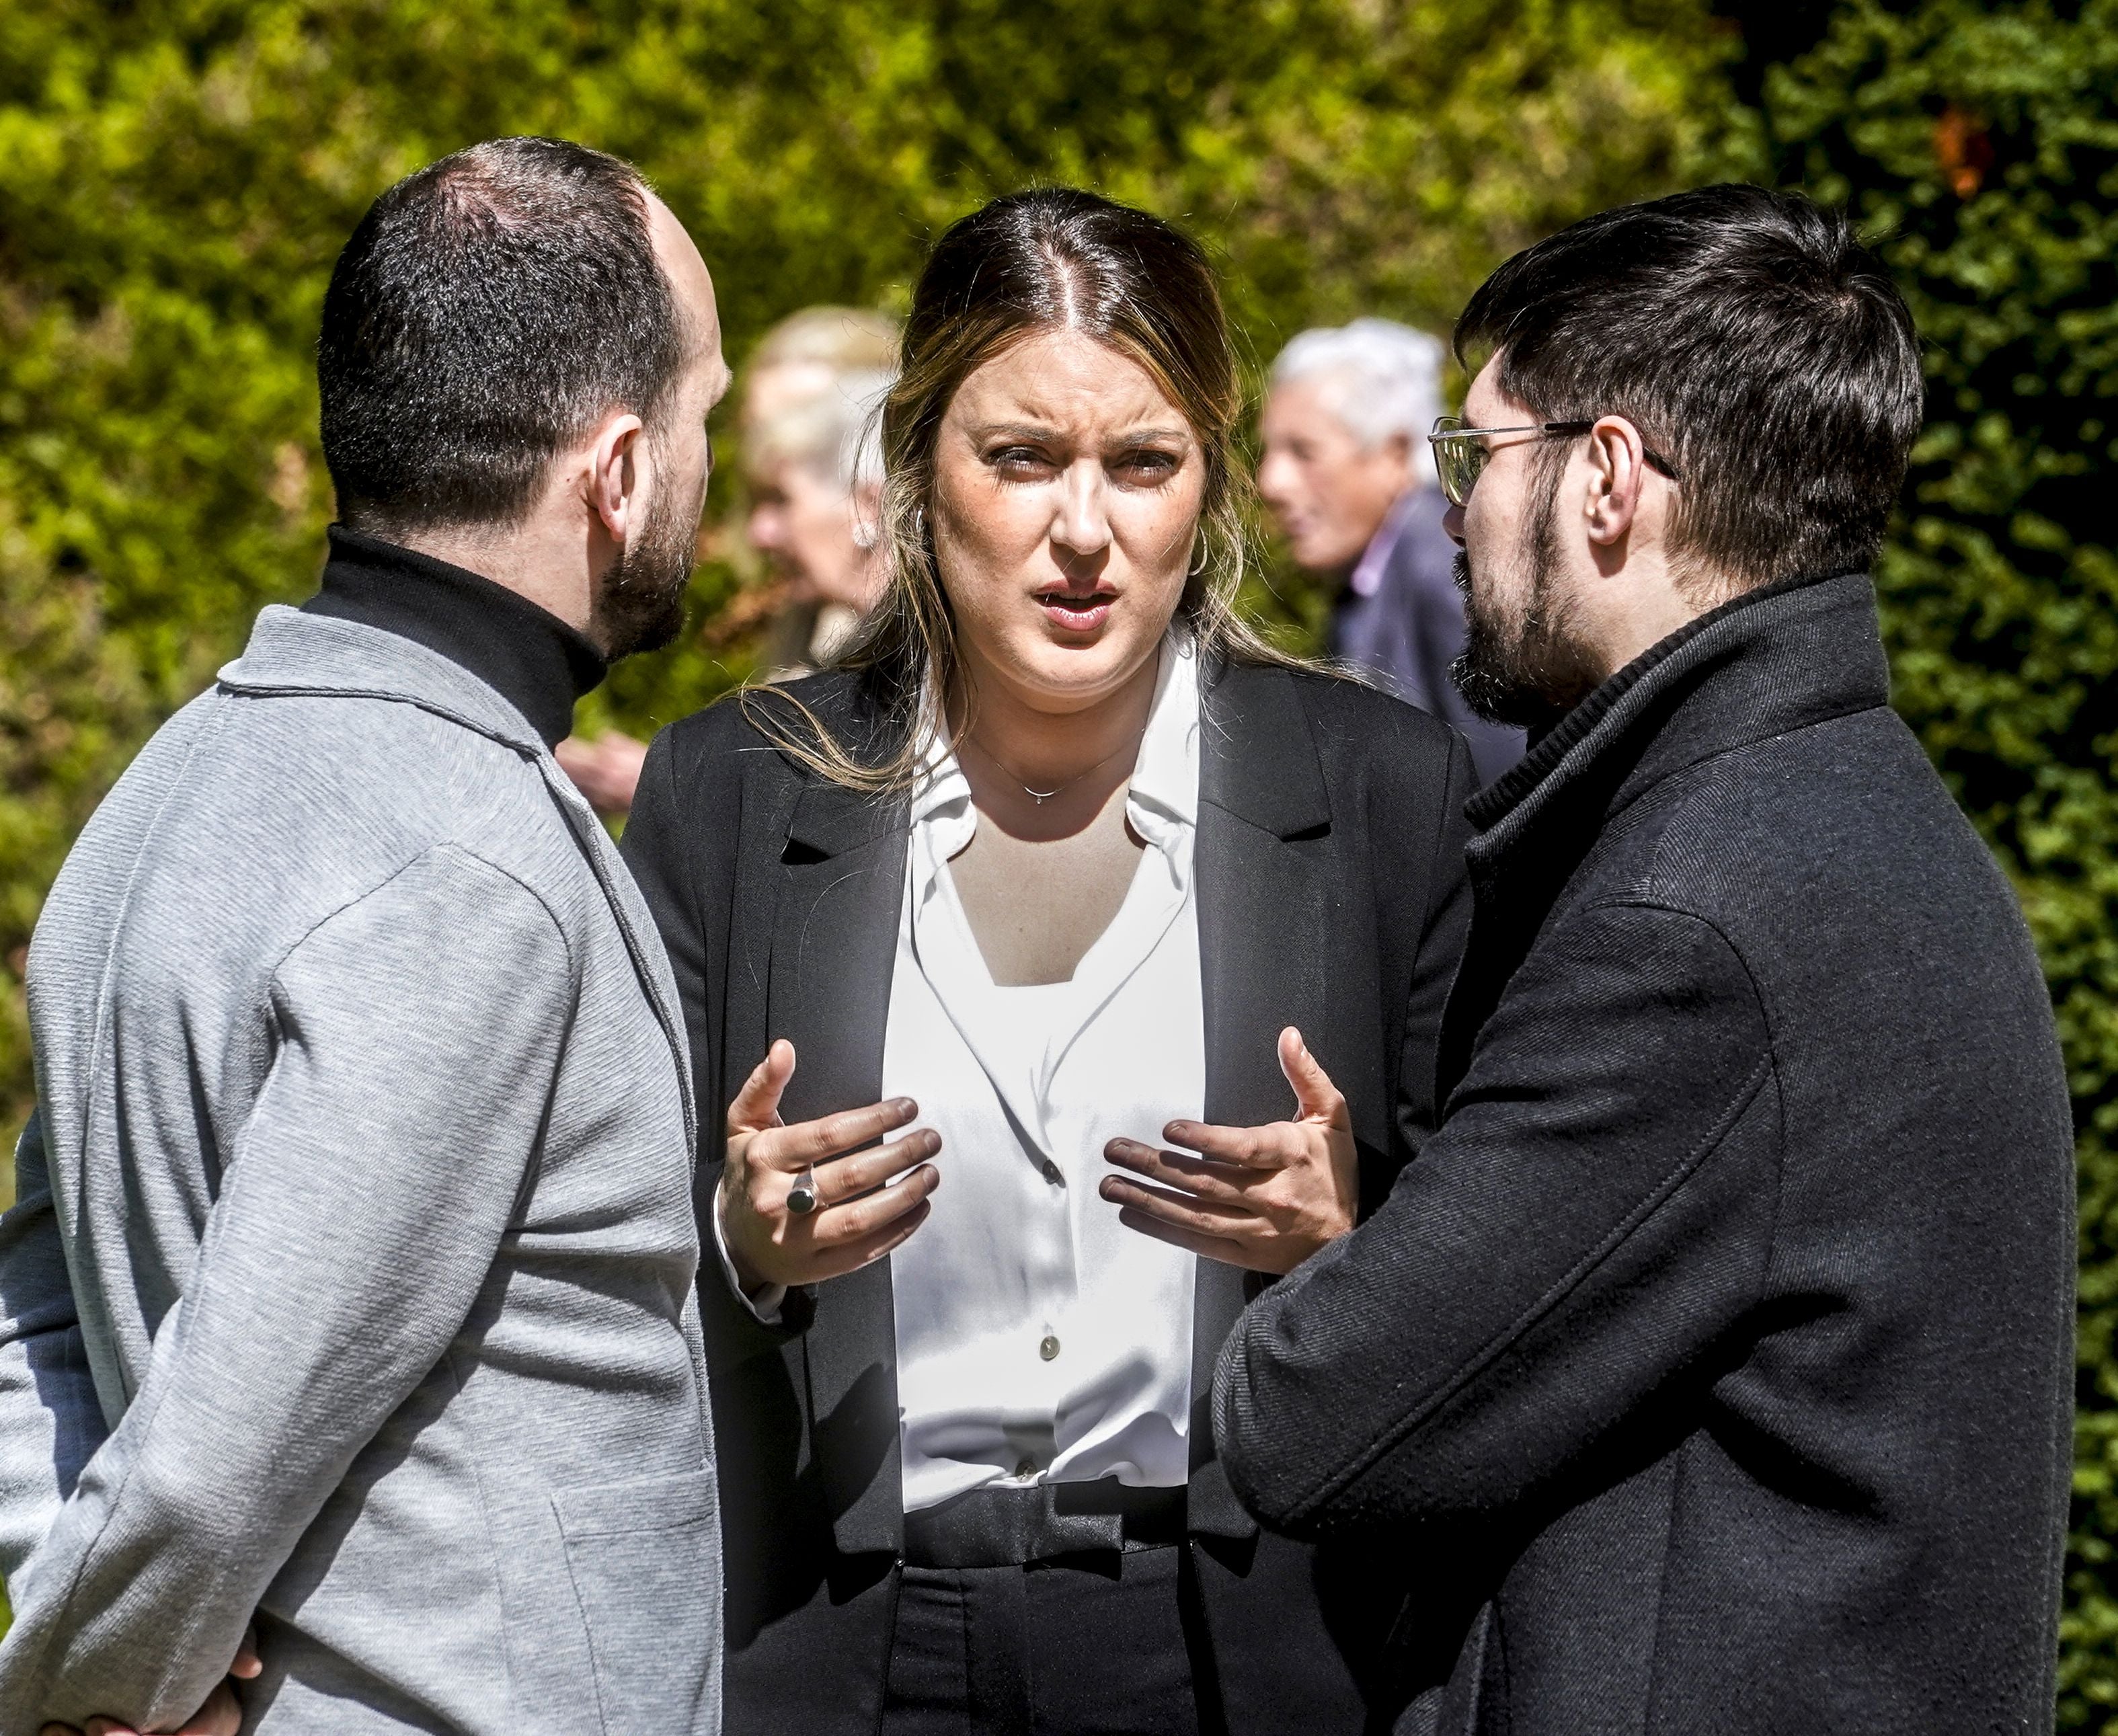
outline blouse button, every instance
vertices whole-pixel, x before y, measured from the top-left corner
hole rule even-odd
[[[1040,1342],[1038,1350],[1041,1359],[1047,1362],[1055,1360],[1060,1352],[1060,1341],[1055,1336],[1047,1335]]]
[[[1057,1187],[1063,1184],[1063,1175],[1055,1161],[1047,1159],[1043,1165],[1043,1177],[1049,1184]]]

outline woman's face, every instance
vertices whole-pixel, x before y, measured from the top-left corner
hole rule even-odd
[[[874,606],[881,573],[874,555],[877,501],[846,493],[798,461],[779,458],[752,468],[749,476],[751,504],[745,529],[749,540],[803,600],[843,603],[864,613]]]
[[[1186,417],[1140,365],[1083,334],[1060,330],[1022,341],[974,369],[955,393],[938,432],[932,518],[939,571],[958,624],[960,650],[974,681],[998,683],[1020,702],[1044,712],[1077,712],[1117,692],[1153,658],[1182,597],[1205,485],[1202,454]]]

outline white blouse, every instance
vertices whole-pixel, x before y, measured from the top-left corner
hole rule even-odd
[[[882,1097],[910,1096],[941,1138],[940,1186],[929,1221],[891,1255],[905,1509],[927,1508],[977,1486],[1114,1478],[1132,1486],[1180,1487],[1187,1480],[1195,1256],[1125,1227],[1097,1192],[1107,1140],[1121,1134],[1154,1143],[1168,1120],[1204,1115],[1204,1013],[1192,866],[1199,787],[1200,701],[1195,653],[1186,638],[1168,638],[1126,803],[1132,829],[1147,843],[1119,912],[1066,983],[996,987],[963,910],[948,864],[971,840],[979,819],[950,744],[936,741],[912,801],[909,857],[885,1046]]]

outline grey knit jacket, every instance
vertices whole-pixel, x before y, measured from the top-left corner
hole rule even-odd
[[[245,655],[153,738],[84,831],[44,909],[28,970],[41,1109],[20,1155],[20,1203],[0,1223],[0,1559],[16,1620],[0,1649],[0,1736],[107,1712],[148,1728],[174,1727],[223,1676],[254,1614],[266,1671],[246,1692],[246,1732],[705,1733],[719,1729],[721,1577],[710,1425],[694,1297],[693,1106],[672,978],[648,915],[608,838],[523,718],[488,686],[428,649],[367,626],[275,607],[263,612]]]

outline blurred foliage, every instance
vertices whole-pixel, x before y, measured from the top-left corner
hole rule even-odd
[[[1037,181],[1077,181],[1183,220],[1214,248],[1254,367],[1303,325],[1378,311],[1441,329],[1485,271],[1519,246],[1591,210],[1723,173],[1773,176],[1856,207],[1907,288],[1929,345],[1930,411],[1907,506],[1879,572],[1902,709],[2017,881],[2052,978],[2083,1130],[2081,1448],[2060,1686],[2065,1726],[2118,1733],[2118,805],[2108,775],[2118,732],[2118,565],[2110,528],[2118,387],[2118,1],[1852,0],[1791,66],[1762,64],[1824,29],[1813,0],[1723,1],[1760,48],[1731,97],[1724,71],[1740,40],[1695,0],[1089,0],[1029,11],[995,0],[621,0],[596,6],[506,0],[12,0],[0,12],[0,1110],[18,1116],[30,1088],[18,969],[41,895],[75,830],[148,730],[238,649],[255,607],[311,588],[331,497],[316,450],[309,352],[321,289],[339,244],[375,192],[423,161],[483,136],[540,131],[582,139],[640,162],[696,236],[716,275],[733,360],[782,313],[820,301],[897,307],[938,228],[992,194]],[[714,491],[688,635],[672,651],[623,667],[582,718],[645,732],[717,693],[748,669],[727,464]],[[1318,598],[1289,587],[1253,600],[1290,637],[1314,633]]]
[[[1896,11],[1866,4],[1842,10],[1817,48],[1764,80],[1763,140],[1778,175],[1858,212],[1907,291],[1926,344],[1929,408],[1902,519],[1878,573],[1895,675],[1894,699],[2014,879],[2047,967],[2075,1092],[2083,1181],[2079,1453],[2060,1674],[2061,1727],[2118,1733],[2118,796],[2110,779],[2118,733],[2118,0],[1982,7],[1965,0],[1929,0]]]
[[[900,306],[932,236],[991,195],[1038,180],[1084,182],[1185,220],[1217,250],[1246,344],[1264,358],[1302,325],[1372,308],[1441,326],[1491,263],[1540,233],[1598,206],[1676,185],[1713,122],[1726,44],[1699,0],[1087,0],[1029,10],[997,0],[10,0],[0,11],[0,1109],[19,1116],[30,1091],[18,971],[39,903],[73,832],[146,732],[238,651],[256,607],[312,589],[331,501],[316,446],[311,344],[330,264],[369,200],[402,173],[465,142],[513,132],[564,134],[640,162],[696,237],[716,275],[732,359],[784,312],[816,301]],[[744,576],[710,530],[685,641],[621,669],[581,719],[645,731],[701,703],[746,672],[743,645],[713,630]],[[710,514],[725,527],[734,505],[724,464]],[[1299,634],[1314,609],[1259,600]]]

